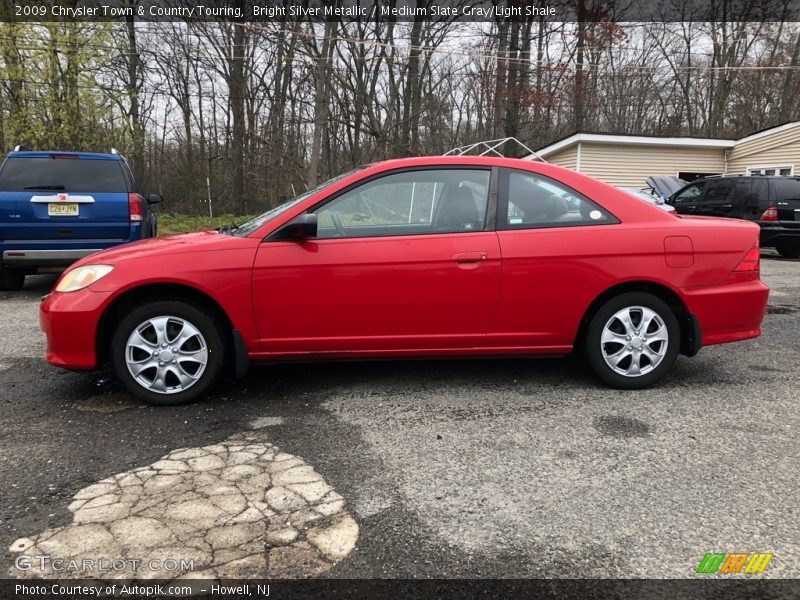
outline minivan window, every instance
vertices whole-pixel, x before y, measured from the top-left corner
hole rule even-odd
[[[126,193],[128,190],[120,162],[116,160],[89,160],[73,158],[37,158],[9,157],[0,171],[0,191],[63,192]]]

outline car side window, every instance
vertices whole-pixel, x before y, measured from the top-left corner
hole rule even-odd
[[[766,179],[750,178],[737,179],[737,206],[742,210],[744,214],[750,213],[760,215],[769,205],[768,181]]]
[[[606,224],[618,222],[616,218],[594,202],[550,178],[534,173],[511,170],[504,170],[501,180],[501,204],[498,208],[498,227],[504,229],[551,227]]]
[[[684,203],[697,202],[702,194],[706,182],[697,182],[686,187],[681,191],[677,193],[674,199],[675,203]]]
[[[137,181],[128,163],[123,161],[122,163],[124,171],[129,182],[129,191],[143,195],[142,190]]]
[[[721,179],[708,183],[706,192],[702,199],[703,203],[726,204],[724,203],[733,204],[735,196],[735,181],[731,179]]]
[[[491,172],[487,170],[469,169],[428,169],[393,173],[367,182],[346,192],[311,211],[318,215],[318,238],[353,237],[370,237],[479,231],[484,229]]]

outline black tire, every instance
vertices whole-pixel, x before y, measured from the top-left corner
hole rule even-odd
[[[217,320],[203,309],[179,300],[165,300],[152,302],[136,308],[123,318],[115,330],[111,342],[111,361],[117,378],[131,395],[150,404],[162,406],[183,404],[198,399],[207,393],[218,381],[223,372],[227,350],[224,334]],[[170,326],[177,327],[180,320],[187,322],[197,330],[205,341],[207,356],[204,369],[195,382],[183,390],[167,392],[152,391],[137,381],[128,369],[126,358],[126,348],[128,340],[135,330],[150,319],[162,316],[173,317],[176,321],[169,321]],[[167,364],[166,369],[172,371],[171,375],[164,375],[164,388],[169,378],[174,385],[177,380],[175,368]],[[194,338],[193,343],[200,347],[199,338]],[[149,370],[148,375],[152,373],[154,382],[157,378],[155,373]]]
[[[23,288],[25,279],[25,273],[22,271],[5,267],[0,267],[0,290],[5,291],[18,291]]]
[[[777,251],[783,258],[796,258],[800,257],[800,245],[795,246],[785,245],[779,245],[775,247]]]
[[[678,356],[680,344],[680,329],[676,316],[667,304],[656,296],[641,292],[623,293],[611,299],[601,306],[592,316],[586,331],[584,351],[589,364],[596,376],[609,386],[620,389],[642,389],[655,385],[670,369]],[[642,307],[654,311],[662,321],[667,334],[666,349],[660,361],[654,367],[647,358],[637,360],[637,365],[649,371],[638,375],[624,375],[614,370],[606,361],[603,355],[603,347],[611,354],[619,347],[620,351],[625,351],[625,338],[603,345],[601,341],[603,332],[606,326],[617,313],[627,308],[634,308],[633,316],[643,314],[634,307]],[[650,349],[661,350],[661,342],[650,342]],[[627,366],[622,360],[620,369],[630,366],[634,359],[632,354]],[[612,326],[620,327],[621,322],[614,322]],[[640,340],[636,338],[632,341],[641,345]],[[631,323],[638,325],[632,317]]]

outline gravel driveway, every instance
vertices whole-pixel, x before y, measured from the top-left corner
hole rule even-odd
[[[561,577],[690,578],[706,552],[764,551],[775,555],[762,577],[800,577],[800,453],[796,436],[800,426],[796,369],[800,348],[800,261],[782,260],[765,250],[761,274],[772,289],[763,337],[749,342],[705,348],[693,359],[680,357],[673,372],[658,388],[635,393],[601,387],[573,359],[397,362],[257,367],[241,382],[228,384],[201,404],[157,409],[131,400],[113,385],[97,389],[90,376],[52,369],[42,360],[43,340],[37,321],[38,298],[53,284],[53,277],[30,277],[23,293],[0,293],[0,540],[6,549],[16,540],[73,525],[72,497],[97,482],[152,465],[176,449],[207,448],[256,430],[259,442],[295,457],[347,503],[340,514],[352,516],[348,549],[335,557],[321,551],[328,577]],[[15,553],[5,552],[1,561],[4,574],[12,570]],[[319,550],[310,534],[308,548]]]

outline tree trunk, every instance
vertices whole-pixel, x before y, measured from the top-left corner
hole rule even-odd
[[[244,194],[244,155],[245,133],[244,86],[244,55],[245,33],[244,27],[237,23],[232,25],[233,29],[233,43],[231,47],[230,65],[229,102],[232,121],[231,150],[231,170],[232,198],[235,209],[240,214],[245,214],[246,210]],[[237,0],[235,6],[244,12],[243,0]]]
[[[401,129],[401,152],[406,156],[413,156],[416,152],[414,140],[418,134],[419,116],[421,99],[420,88],[420,75],[419,71],[420,61],[420,53],[419,49],[423,22],[420,18],[415,17],[411,31],[409,54],[406,71],[406,77],[403,95],[403,109]]]
[[[795,80],[795,70],[800,64],[800,32],[795,39],[790,63],[790,67],[783,76],[781,101],[779,115],[779,122],[782,123],[795,117],[794,108],[797,104],[797,98]]]
[[[144,130],[140,112],[140,103],[139,96],[141,91],[140,62],[140,57],[138,53],[136,31],[134,18],[131,16],[126,18],[128,46],[127,57],[127,89],[130,101],[129,112],[129,123],[132,139],[131,153],[129,153],[133,172],[138,181],[142,182],[144,174]],[[135,0],[133,0],[131,6],[135,6]]]
[[[584,49],[586,30],[586,23],[582,20],[584,3],[583,0],[579,0],[579,20],[577,24],[576,51],[575,84],[574,113],[575,131],[581,131],[584,126],[585,113],[584,100],[584,61],[585,53]]]
[[[327,126],[330,102],[329,91],[331,76],[331,63],[333,56],[333,44],[332,39],[336,32],[337,22],[332,20],[325,23],[324,36],[320,55],[317,61],[315,77],[314,126],[309,166],[309,175],[308,184],[309,188],[316,187],[319,175],[319,167],[322,145],[323,129]]]

